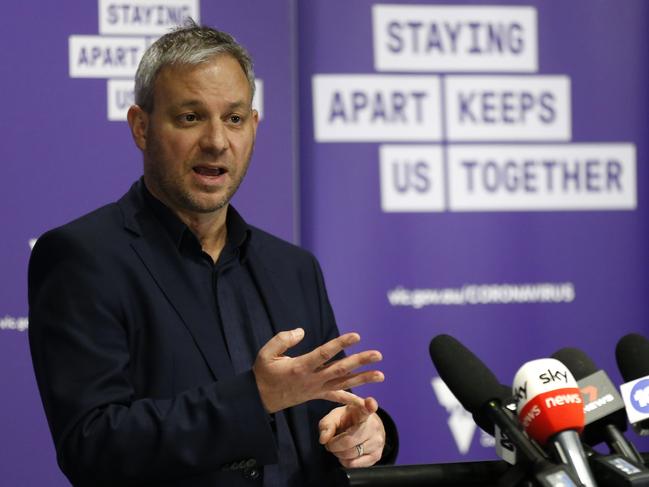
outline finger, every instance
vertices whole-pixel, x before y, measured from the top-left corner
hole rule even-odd
[[[325,381],[341,377],[348,375],[356,369],[362,366],[378,362],[382,360],[382,354],[376,350],[370,350],[357,353],[336,361],[330,362],[320,368],[318,373]]]
[[[373,465],[381,458],[382,450],[380,451],[376,451],[366,455],[349,460],[343,459],[339,459],[340,463],[346,468],[354,468],[369,467]]]
[[[332,425],[328,423],[320,426],[319,444],[324,445],[328,443],[335,434],[336,428]]]
[[[374,398],[370,397],[364,399],[352,393],[345,391],[331,391],[335,393],[340,393],[340,399],[347,401],[346,404],[347,408],[341,410],[342,412],[338,416],[339,421],[336,425],[336,428],[349,428],[354,425],[362,423],[378,409],[378,403]]]
[[[357,406],[360,408],[366,408],[366,400],[350,392],[342,390],[335,390],[333,391],[327,391],[319,398],[346,405],[352,405]]]
[[[377,415],[373,414],[368,417],[365,414],[365,409],[347,406],[345,409],[346,414],[340,418],[340,423],[338,426],[338,434],[329,440],[326,444],[327,449],[332,452],[341,452],[350,450],[359,444],[367,444],[367,448],[366,452],[370,452],[384,444],[385,440],[385,432],[382,423]],[[349,459],[349,453],[345,456]]]
[[[364,422],[352,422],[344,428],[339,428],[336,435],[325,444],[327,450],[333,453],[347,451],[353,449],[356,445],[367,442],[371,435],[366,427]]]
[[[365,409],[371,414],[376,412],[378,409],[378,402],[372,397],[368,397],[364,399],[364,401]]]
[[[370,383],[374,383],[383,382],[385,378],[383,372],[374,370],[375,371],[367,371],[349,375],[345,377],[333,379],[327,382],[322,387],[327,390],[340,390],[349,389]]]
[[[305,331],[301,328],[297,328],[295,329],[281,332],[272,337],[259,351],[259,356],[269,359],[281,356],[290,348],[298,344],[304,337]]]
[[[360,336],[356,333],[347,333],[329,341],[310,352],[300,357],[299,358],[309,370],[315,370],[330,360],[343,350],[348,347],[357,343],[360,341]]]
[[[353,422],[352,415],[355,410],[359,415],[364,414],[366,407],[366,400],[352,393],[345,391],[329,391],[320,398],[344,404],[353,408],[353,411],[346,407],[339,407],[334,409],[319,421],[319,427],[320,434],[319,441],[323,445],[330,441],[336,434],[341,426],[345,423],[349,423]]]
[[[351,460],[359,457],[357,445],[363,444],[363,454],[367,455],[371,454],[377,450],[381,450],[382,451],[384,443],[381,438],[377,437],[371,438],[364,441],[360,441],[353,443],[351,447],[347,448],[340,448],[341,445],[327,444],[327,449],[338,458],[341,459]]]
[[[339,407],[334,409],[321,419],[318,426],[320,434],[319,439],[320,444],[324,445],[335,436],[338,426],[340,423],[340,419],[344,413],[344,407]]]

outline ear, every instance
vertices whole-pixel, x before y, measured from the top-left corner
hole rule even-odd
[[[149,114],[143,110],[139,105],[132,105],[127,112],[127,118],[134,142],[140,150],[144,151],[146,148],[147,133],[149,120]]]
[[[256,137],[256,133],[259,121],[259,114],[257,110],[253,109],[252,111],[252,115],[253,131],[255,137]]]

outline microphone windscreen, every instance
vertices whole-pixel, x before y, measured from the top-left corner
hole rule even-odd
[[[466,410],[474,414],[478,414],[483,406],[492,399],[503,399],[503,390],[502,386],[495,376],[485,365],[482,361],[456,339],[448,335],[437,335],[430,343],[429,350],[431,358],[440,376]]]
[[[598,369],[594,362],[582,351],[576,348],[567,347],[559,350],[552,355],[552,358],[556,359],[563,363],[571,372],[576,380],[578,381],[592,374],[596,373]]]
[[[479,408],[473,415],[474,422],[484,431],[492,436],[495,436],[495,430],[493,422],[485,409]],[[498,390],[494,389],[489,395],[492,397],[486,401],[495,400],[502,406],[507,407],[509,403],[514,401],[511,392],[511,388],[500,383]],[[510,412],[515,413],[515,409]]]
[[[616,360],[621,374],[626,383],[642,377],[649,375],[649,340],[640,334],[633,333],[625,336],[619,341],[616,347]]]
[[[585,420],[586,426],[581,438],[590,445],[595,445],[603,441],[607,441],[611,434],[611,426],[625,432],[627,428],[627,420],[623,401],[616,387],[604,371],[598,369],[594,362],[581,350],[574,348],[563,348],[551,356],[563,363],[570,371],[577,380],[585,403]]]

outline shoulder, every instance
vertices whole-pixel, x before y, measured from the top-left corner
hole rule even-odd
[[[57,276],[62,279],[80,273],[89,276],[95,276],[98,282],[102,276],[112,276],[129,258],[130,254],[127,250],[133,237],[125,227],[123,211],[117,203],[110,203],[60,226],[47,231],[37,239],[30,256],[28,270],[28,283],[30,287],[47,276]]]
[[[28,295],[30,307],[35,306],[44,299],[57,299],[73,289],[77,299],[93,290],[104,289],[114,281],[115,259],[111,257],[123,254],[114,243],[115,239],[108,236],[114,233],[111,229],[119,219],[119,210],[114,203],[100,208],[90,213],[49,231],[39,237],[31,253],[28,269]],[[94,295],[102,295],[99,291]]]
[[[108,241],[108,236],[116,233],[115,230],[121,228],[121,213],[116,203],[111,203],[46,232],[38,238],[31,256],[37,255],[45,249],[60,250],[72,246],[78,249],[86,247],[90,249],[97,248]]]
[[[92,249],[98,249],[109,246],[123,235],[127,235],[126,229],[138,226],[131,223],[144,207],[139,196],[141,185],[141,181],[136,181],[126,193],[117,201],[104,205],[65,224],[48,231],[38,238],[34,250],[40,249],[59,243],[71,244]]]

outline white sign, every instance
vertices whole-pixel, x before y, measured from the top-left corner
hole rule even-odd
[[[199,0],[132,0],[128,1],[104,0],[99,0],[98,10],[99,16],[99,32],[103,35],[161,35],[166,33],[175,26],[182,25],[187,18],[191,16],[198,24],[200,17]]]
[[[431,386],[440,405],[445,408],[449,416],[447,423],[452,434],[459,452],[463,455],[468,454],[477,427],[470,413],[464,408],[441,378],[435,376],[431,381]]]
[[[107,113],[109,121],[123,121],[127,120],[127,113],[130,106],[134,104],[134,80],[119,80],[111,79],[107,81]]]
[[[107,80],[107,116],[109,121],[127,121],[127,113],[130,106],[135,103],[134,90],[134,80],[112,79]],[[259,112],[260,121],[263,117],[263,81],[260,79],[255,79],[255,95],[251,106]]]
[[[649,378],[645,376],[638,379],[625,383],[620,386],[620,391],[623,398],[628,419],[631,424],[639,423],[649,418]]]
[[[118,77],[133,78],[140,60],[146,48],[146,39],[130,37],[112,37],[73,35],[69,37],[69,74],[71,78],[109,78]]]
[[[416,212],[423,211],[428,212],[443,211],[445,207],[445,187],[443,165],[443,155],[441,146],[425,145],[382,145],[379,150],[380,158],[381,204],[383,212]]]
[[[484,76],[450,76],[445,79],[445,90],[447,130],[448,141],[571,141],[571,112],[570,79],[566,76]]]
[[[252,101],[252,108],[258,111],[259,116],[259,120],[263,119],[264,105],[264,84],[262,79],[255,79],[255,94]]]
[[[323,74],[314,76],[312,84],[313,95],[315,140],[319,142],[388,141],[440,141],[441,135],[440,80],[435,76],[424,76]]]
[[[373,6],[374,63],[376,71],[460,72],[536,72],[538,68],[537,13],[534,7],[518,6],[438,6],[416,5],[390,5],[378,4]]]
[[[634,210],[637,204],[636,161],[636,150],[634,144],[622,143],[575,143],[547,145],[452,145],[448,147],[448,159],[450,184],[449,197],[451,211],[608,210]]]

